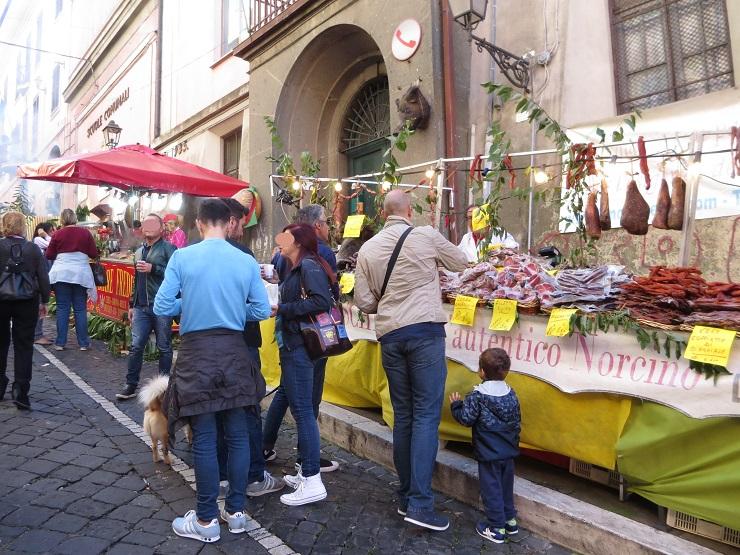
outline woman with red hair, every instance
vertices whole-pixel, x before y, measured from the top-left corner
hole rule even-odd
[[[305,224],[290,224],[277,236],[276,241],[282,254],[289,262],[289,271],[280,287],[280,303],[272,309],[276,314],[275,333],[280,352],[281,378],[280,386],[287,399],[297,426],[301,468],[296,476],[286,476],[284,481],[296,489],[293,493],[281,495],[281,502],[290,505],[303,505],[324,499],[327,495],[320,473],[320,439],[318,425],[314,415],[312,397],[314,364],[306,351],[300,329],[300,321],[309,315],[316,315],[328,311],[333,305],[331,286],[336,283],[336,276],[325,260],[318,255],[318,245],[314,228]]]

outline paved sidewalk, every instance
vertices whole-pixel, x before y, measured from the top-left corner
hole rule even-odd
[[[190,453],[180,437],[175,452],[182,461],[178,472],[162,463],[152,463],[150,449],[135,433],[142,420],[142,409],[133,401],[115,403],[115,393],[120,389],[125,373],[125,360],[112,357],[98,341],[91,352],[80,352],[71,345],[67,351],[50,353],[51,362],[39,351],[34,354],[34,375],[30,396],[34,411],[21,413],[8,400],[0,404],[0,489],[4,503],[0,504],[0,552],[71,553],[78,555],[92,553],[269,553],[280,555],[291,552],[328,554],[433,553],[543,553],[557,555],[570,552],[523,530],[516,543],[496,545],[481,539],[472,527],[482,516],[477,510],[438,495],[438,507],[452,519],[448,532],[432,533],[407,524],[396,513],[395,474],[325,442],[322,451],[341,463],[340,471],[323,475],[330,496],[323,502],[302,507],[288,507],[279,502],[278,493],[248,500],[247,511],[255,519],[252,534],[231,535],[223,525],[220,542],[208,545],[176,537],[171,529],[171,519],[195,507]],[[277,476],[293,471],[295,431],[287,426],[277,446],[279,458],[268,467]],[[144,376],[153,375],[156,366],[145,364]]]

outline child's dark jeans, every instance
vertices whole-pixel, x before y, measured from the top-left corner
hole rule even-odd
[[[478,462],[479,474],[480,492],[489,526],[494,529],[501,529],[505,527],[506,521],[516,517],[513,496],[514,472],[514,459],[506,459],[506,460]]]

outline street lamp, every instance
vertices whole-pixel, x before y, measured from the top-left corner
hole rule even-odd
[[[107,124],[102,130],[104,137],[105,146],[110,148],[114,148],[118,145],[122,128],[116,124],[112,119]]]
[[[529,92],[530,69],[527,61],[471,33],[479,23],[484,20],[487,6],[487,0],[449,0],[450,7],[454,20],[460,24],[468,32],[470,40],[474,42],[479,52],[485,50],[491,55],[495,62],[510,82],[517,87],[522,88],[525,92]]]

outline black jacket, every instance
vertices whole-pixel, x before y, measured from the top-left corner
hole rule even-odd
[[[246,321],[244,329],[244,337],[246,342],[249,347],[258,348],[262,347],[262,339],[260,326],[260,322]],[[243,244],[231,239],[227,239],[227,242],[231,245],[256,259],[253,252],[250,248]]]
[[[179,352],[164,402],[164,409],[173,431],[174,424],[179,418],[249,406],[258,404],[265,394],[265,382],[257,364],[251,357],[246,345],[242,332],[224,329],[211,329],[188,333],[182,336]]]
[[[161,238],[151,246],[144,261],[148,263],[152,264],[152,270],[147,275],[140,272],[135,272],[134,283],[131,297],[129,303],[129,307],[140,306],[152,306],[157,293],[164,279],[164,273],[170,258],[177,248],[162,238]],[[138,299],[137,290],[137,281],[141,279],[146,279],[146,287],[147,299]],[[137,262],[142,260],[143,246],[141,246],[136,250],[135,259]]]
[[[50,287],[47,262],[39,247],[36,245],[24,239],[16,237],[7,237],[0,240],[0,270],[5,267],[10,257],[10,250],[12,245],[17,244],[22,244],[23,270],[29,272],[37,281],[40,298],[40,302],[44,304],[48,303],[50,294]]]
[[[328,311],[333,306],[333,300],[330,288],[330,281],[325,271],[317,261],[310,257],[306,257],[296,267],[292,268],[280,285],[280,302],[277,313],[278,321],[276,328],[282,335],[283,346],[290,351],[298,346],[303,345],[299,322],[303,317]],[[302,293],[302,286],[306,296],[304,300]]]

